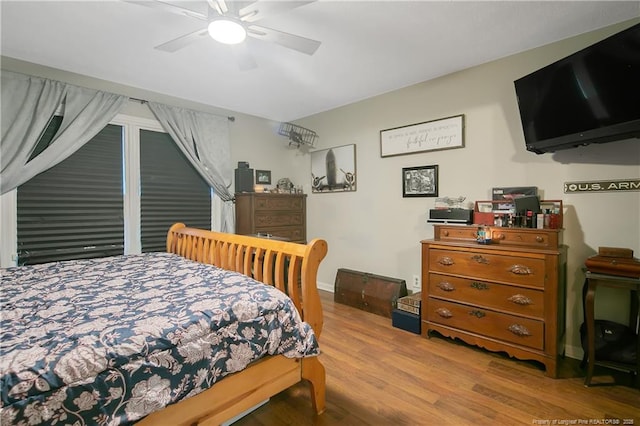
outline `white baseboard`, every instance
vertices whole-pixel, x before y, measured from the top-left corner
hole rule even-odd
[[[567,345],[565,347],[565,356],[573,359],[582,360],[584,353],[584,352],[581,346],[579,347]]]
[[[329,292],[334,293],[334,285],[332,284],[321,282],[318,281],[317,284],[317,288],[320,290],[328,291]]]

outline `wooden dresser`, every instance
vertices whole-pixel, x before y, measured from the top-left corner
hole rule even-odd
[[[306,243],[306,194],[245,193],[237,193],[235,197],[236,201],[236,233],[248,235],[261,233],[288,239],[293,242]]]
[[[434,240],[422,240],[422,336],[429,337],[431,331],[494,351],[503,351],[515,358],[539,361],[545,365],[547,377],[558,377],[558,360],[564,350],[565,325],[566,273],[566,247],[562,245],[560,229],[491,228],[492,244],[485,245],[476,243],[477,226],[434,225]]]

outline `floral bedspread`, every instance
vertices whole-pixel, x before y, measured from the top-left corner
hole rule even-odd
[[[243,369],[251,362],[267,354],[282,354],[291,358],[317,355],[319,351],[313,330],[303,322],[290,299],[280,291],[236,273],[187,260],[164,252],[96,259],[59,262],[1,270],[0,305],[0,425],[68,424],[77,425],[116,425],[129,424],[167,405],[203,391],[226,375]]]

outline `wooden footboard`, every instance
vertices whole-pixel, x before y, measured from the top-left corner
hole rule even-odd
[[[176,223],[170,229],[167,236],[167,252],[178,254],[189,259],[242,273],[266,284],[274,286],[289,295],[304,320],[311,325],[318,340],[323,326],[323,314],[316,281],[319,264],[328,252],[325,240],[315,239],[306,245],[233,234],[227,234],[187,227],[181,223]],[[152,414],[140,421],[138,425],[217,425],[304,379],[309,382],[314,408],[319,415],[325,410],[325,370],[317,357],[289,359],[279,355],[265,358],[251,364],[247,369],[229,376],[202,393]]]

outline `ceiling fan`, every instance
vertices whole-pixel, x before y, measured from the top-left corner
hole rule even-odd
[[[123,0],[128,2],[164,10],[179,15],[191,17],[205,22],[207,26],[154,47],[161,51],[174,52],[208,35],[215,40],[231,46],[240,69],[245,70],[255,68],[257,64],[247,48],[244,38],[249,37],[274,43],[293,50],[309,55],[313,55],[320,45],[319,41],[265,27],[255,23],[270,15],[285,12],[292,9],[316,1],[254,1],[246,2],[218,0],[206,0],[207,11],[205,13],[161,0]],[[194,2],[185,2],[187,5]]]

